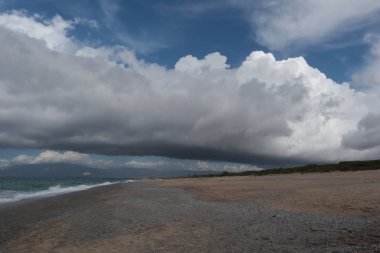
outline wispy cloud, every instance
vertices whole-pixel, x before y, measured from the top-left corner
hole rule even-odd
[[[240,10],[240,17],[251,26],[252,32],[252,38],[257,42],[271,50],[275,50],[283,52],[291,50],[309,48],[314,46],[332,48],[345,47],[355,45],[362,43],[362,38],[351,38],[347,41],[346,36],[353,32],[357,32],[363,30],[376,28],[380,21],[379,15],[380,11],[380,3],[375,0],[367,0],[359,2],[354,0],[340,0],[334,1],[322,0],[318,1],[308,0],[283,1],[279,0],[259,0],[255,1],[239,0],[228,0],[214,1],[207,0],[203,1],[183,1],[179,4],[175,5],[165,4],[158,4],[157,7],[163,15],[179,15],[190,18],[196,18],[209,12],[234,8],[236,10]]]
[[[138,38],[130,35],[129,33],[125,32],[117,32],[115,35],[122,43],[132,50],[133,50],[141,54],[148,54],[156,51],[162,49],[167,48],[170,46],[168,42],[161,41],[159,40],[155,40],[151,38]]]
[[[308,0],[282,1],[276,0],[255,2],[243,0],[229,0],[231,4],[238,6],[246,13],[247,20],[251,23],[255,37],[259,43],[273,50],[284,50],[290,47],[308,47],[330,42],[346,34],[380,22],[379,14],[380,10],[380,2],[375,0],[367,0],[358,2],[354,0],[342,0],[332,1],[324,0],[318,1]]]
[[[100,3],[101,10],[104,15],[104,18],[107,24],[111,25],[117,22],[117,15],[120,10],[120,0],[99,0],[99,5]]]
[[[204,14],[209,11],[219,10],[226,7],[232,7],[227,0],[213,1],[205,0],[203,1],[182,1],[181,3],[174,5],[170,3],[157,3],[154,7],[158,11],[164,16],[171,15],[179,15],[183,17],[194,18],[198,15]]]
[[[78,24],[87,26],[94,29],[98,29],[99,28],[99,24],[96,20],[92,19],[88,19],[79,17],[76,17],[73,22],[73,24],[78,25]]]
[[[122,24],[119,19],[119,13],[121,9],[121,2],[118,0],[99,0],[99,1],[103,15],[103,20],[108,28],[112,33],[115,38],[130,49],[138,53],[142,54],[146,54],[154,52],[160,49],[166,48],[171,45],[165,39],[158,37],[151,37],[148,32],[144,33],[141,35],[136,35],[126,29],[125,24]]]

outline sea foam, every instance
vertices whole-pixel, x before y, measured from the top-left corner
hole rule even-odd
[[[127,181],[113,182],[106,182],[98,184],[88,185],[83,184],[74,186],[67,186],[63,187],[60,185],[50,186],[48,189],[39,191],[30,192],[8,191],[0,191],[0,204],[5,203],[14,202],[26,199],[47,197],[59,195],[67,193],[81,191],[90,189],[95,187],[102,186],[110,185],[114,184],[121,183],[133,182],[133,180],[125,180]]]

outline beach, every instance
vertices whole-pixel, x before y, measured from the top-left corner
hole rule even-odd
[[[0,206],[0,252],[380,252],[380,171],[362,171],[259,176],[149,180],[104,186],[58,196],[12,203]]]

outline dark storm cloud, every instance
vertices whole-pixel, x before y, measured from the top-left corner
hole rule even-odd
[[[379,132],[380,124],[380,115],[368,114],[358,123],[358,130],[351,132],[344,136],[342,142],[344,146],[352,149],[361,150],[365,150],[375,148],[380,146],[380,130]]]

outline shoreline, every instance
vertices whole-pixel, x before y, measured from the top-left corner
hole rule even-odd
[[[314,194],[322,196],[325,192],[316,190],[319,184],[329,178],[326,183],[332,186],[325,191],[332,193],[334,188],[349,184],[359,192],[351,197],[358,201],[367,198],[359,188],[368,185],[368,181],[371,177],[374,185],[379,186],[377,178],[379,172],[370,175],[348,174],[325,174],[317,176],[295,175],[208,179],[178,179],[141,181],[130,184],[115,184],[36,200],[0,209],[0,252],[164,252],[276,252],[280,251],[295,252],[335,251],[340,252],[375,252],[380,250],[380,217],[376,215],[358,215],[354,213],[295,211],[268,205],[278,197],[299,198],[296,186],[288,183],[300,182],[300,191],[312,190]],[[272,181],[272,187],[262,188],[267,183]],[[277,190],[287,190],[278,196]],[[237,200],[231,199],[233,195],[240,196]],[[256,193],[249,196],[250,190]]]
[[[90,184],[84,184],[62,187],[58,185],[53,186],[52,186],[47,189],[37,191],[23,192],[16,193],[16,195],[19,194],[25,195],[18,199],[11,199],[6,202],[0,202],[0,208],[13,205],[19,203],[21,204],[25,202],[26,203],[32,202],[36,200],[54,197],[67,194],[83,191],[89,190],[96,187],[100,187],[117,184],[130,183],[136,180],[125,180],[127,181],[113,182],[105,181],[107,182],[92,185]],[[56,187],[58,186],[58,190],[56,189],[51,190],[51,187]]]

